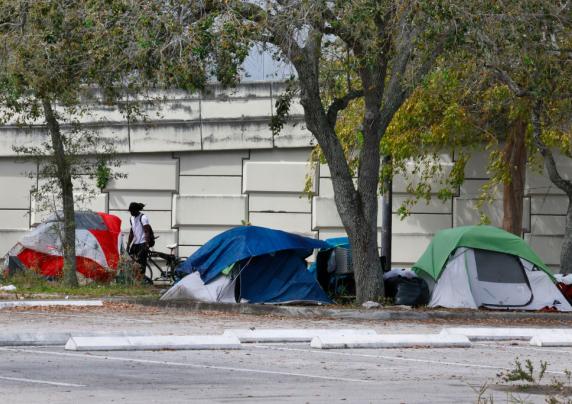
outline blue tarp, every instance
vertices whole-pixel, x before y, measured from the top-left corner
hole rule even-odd
[[[179,270],[184,273],[199,272],[204,283],[207,284],[219,276],[224,269],[233,264],[238,263],[244,268],[240,274],[241,297],[253,303],[266,302],[315,301],[329,303],[329,299],[320,287],[311,273],[307,271],[304,258],[310,255],[313,249],[328,248],[328,243],[278,230],[254,226],[241,226],[221,233],[209,241],[182,264]]]

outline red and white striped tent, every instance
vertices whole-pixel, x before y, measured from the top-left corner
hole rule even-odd
[[[78,277],[101,281],[113,278],[116,272],[123,241],[121,230],[121,219],[117,216],[99,212],[81,211],[75,213],[76,233],[76,260]],[[47,277],[56,277],[61,276],[63,267],[63,251],[61,237],[63,229],[62,213],[51,216],[46,220],[20,239],[18,243],[8,252],[8,257],[15,258],[27,268]]]

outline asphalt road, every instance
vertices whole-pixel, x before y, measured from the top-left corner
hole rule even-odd
[[[499,371],[513,368],[514,358],[529,359],[537,366],[541,360],[549,363],[546,379],[556,378],[563,379],[565,368],[572,369],[572,349],[534,348],[522,342],[482,343],[467,349],[439,349],[313,350],[306,344],[246,344],[242,350],[224,351],[72,352],[59,347],[0,347],[0,403],[170,403],[206,402],[223,403],[243,402],[266,403],[284,402],[305,403],[348,402],[355,403],[383,402],[394,403],[475,403],[478,395],[474,390],[486,383],[493,384]],[[246,327],[255,324],[259,327],[315,327],[348,328],[371,327],[380,332],[437,332],[443,324],[377,323],[340,321],[336,320],[320,321],[243,316],[156,311],[108,309],[90,309],[83,312],[17,310],[0,312],[0,322],[5,330],[110,330],[126,329],[152,331],[158,334],[175,333],[219,334],[224,328]],[[544,402],[544,395],[514,393],[529,402]],[[496,402],[507,402],[507,393],[489,388],[487,395],[493,394]]]

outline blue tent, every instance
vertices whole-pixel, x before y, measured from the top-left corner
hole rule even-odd
[[[252,303],[274,303],[294,301],[306,301],[330,303],[330,300],[316,281],[313,275],[307,270],[305,258],[311,254],[313,250],[328,247],[325,242],[277,230],[254,226],[242,226],[225,231],[209,241],[184,262],[178,270],[184,273],[198,272],[205,285],[220,277],[226,269],[236,264],[239,272],[240,296]]]

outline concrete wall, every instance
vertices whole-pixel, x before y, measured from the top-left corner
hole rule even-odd
[[[156,249],[164,250],[166,245],[177,242],[180,255],[189,255],[219,232],[243,223],[277,228],[324,239],[345,234],[335,206],[330,175],[327,165],[311,171],[307,161],[314,140],[306,129],[301,116],[301,108],[297,104],[291,122],[280,135],[274,137],[268,127],[278,89],[272,83],[252,83],[231,91],[213,87],[209,93],[200,95],[175,94],[157,106],[146,106],[148,114],[145,122],[127,122],[115,111],[98,106],[92,117],[100,132],[114,138],[123,163],[120,169],[127,177],[110,182],[104,192],[84,207],[111,212],[123,218],[123,230],[128,231],[127,205],[132,201],[142,201],[158,238]],[[416,204],[411,210],[412,214],[402,221],[396,211],[407,196],[405,178],[395,177],[393,255],[394,266],[408,266],[417,260],[437,230],[454,226],[479,223],[479,215],[475,208],[480,186],[487,180],[485,153],[474,153],[466,168],[466,181],[450,200]],[[37,180],[33,178],[35,166],[16,157],[11,145],[38,142],[45,135],[41,127],[26,131],[11,127],[0,128],[0,253],[4,254],[27,229],[42,218],[43,212],[37,212],[30,198],[30,190]],[[558,267],[567,199],[540,173],[530,171],[527,178],[524,219],[525,237],[549,266]],[[502,219],[502,195],[498,194],[495,202],[485,209],[494,224],[499,225]],[[307,175],[312,177],[315,195],[309,199],[303,192]],[[559,163],[567,177],[572,175],[572,160],[560,159]],[[445,176],[455,157],[443,155],[442,160]]]

